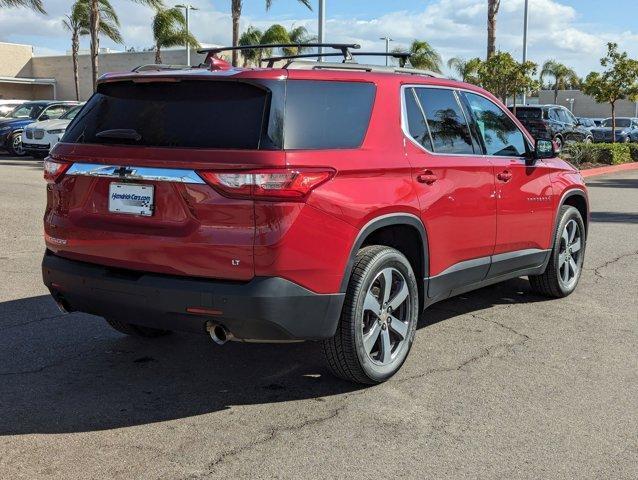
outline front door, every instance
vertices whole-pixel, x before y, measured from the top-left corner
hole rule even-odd
[[[460,104],[457,92],[451,89],[405,86],[402,91],[404,116],[405,151],[413,170],[414,185],[419,197],[422,220],[427,230],[429,250],[429,279],[428,296],[432,298],[441,298],[457,287],[480,282],[488,273],[496,235],[496,208],[494,170],[488,158],[483,155],[475,135],[471,135],[466,113]]]
[[[526,164],[526,158],[531,150],[531,146],[523,133],[504,110],[486,97],[465,91],[464,96],[483,140],[485,150],[495,168],[497,219],[496,239],[489,276],[494,277],[516,271],[541,265],[551,247],[551,236],[554,221],[553,194],[550,178],[550,170],[541,160],[532,166]]]

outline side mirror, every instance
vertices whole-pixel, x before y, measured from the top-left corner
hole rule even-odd
[[[40,116],[39,121],[43,121],[48,120],[51,118],[46,114],[42,114],[44,115]]]
[[[537,139],[536,141],[534,154],[533,157],[534,160],[539,160],[553,158],[557,156],[560,152],[560,151],[552,140],[544,139]]]

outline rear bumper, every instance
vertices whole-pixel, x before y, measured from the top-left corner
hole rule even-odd
[[[70,311],[77,311],[121,320],[130,323],[164,329],[205,333],[208,322],[225,326],[237,339],[260,341],[317,340],[331,337],[335,333],[344,299],[344,294],[317,294],[285,279],[276,277],[257,277],[246,283],[222,281],[154,274],[118,269],[65,259],[46,251],[42,265],[44,282],[54,298]],[[204,309],[208,314],[187,313],[187,308]]]

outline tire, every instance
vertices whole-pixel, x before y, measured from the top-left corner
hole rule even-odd
[[[323,352],[328,367],[335,376],[361,384],[376,384],[386,381],[398,371],[407,357],[415,337],[419,306],[417,282],[411,266],[406,257],[395,249],[385,246],[367,246],[358,252],[349,282],[341,317],[334,337],[323,341]],[[386,295],[386,278],[390,278],[390,289]]]
[[[146,338],[155,338],[167,335],[171,333],[169,330],[165,330],[131,324],[113,319],[105,318],[106,322],[114,329],[121,333],[132,336]]]
[[[571,294],[576,288],[582,272],[586,247],[586,237],[584,224],[581,214],[574,206],[562,206],[559,213],[559,221],[554,236],[554,241],[550,260],[544,272],[539,275],[529,276],[531,286],[534,291],[548,297],[562,298]],[[578,228],[572,236],[570,228]]]
[[[22,145],[21,136],[22,138],[22,132],[15,132],[8,137],[7,144],[7,149],[9,153],[13,156],[23,157],[27,155],[27,153],[24,149]]]

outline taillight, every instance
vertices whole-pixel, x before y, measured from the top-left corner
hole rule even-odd
[[[199,171],[200,176],[210,185],[224,195],[232,197],[272,200],[301,201],[314,189],[334,176],[334,170],[317,168],[286,168],[284,169],[275,169],[227,172],[209,171]]]
[[[47,158],[44,162],[44,179],[49,183],[56,183],[70,167],[73,164],[66,162],[60,162],[52,160]]]

